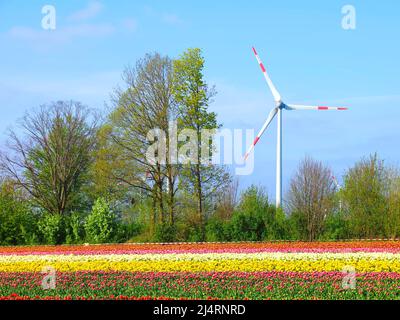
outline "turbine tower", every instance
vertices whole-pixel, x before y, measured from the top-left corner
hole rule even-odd
[[[347,110],[347,108],[341,107],[313,106],[286,104],[283,102],[280,94],[274,85],[269,76],[264,65],[261,60],[255,48],[253,46],[253,51],[263,73],[265,79],[275,101],[275,108],[271,110],[267,119],[250,147],[244,157],[245,161],[254,148],[267,128],[277,114],[277,138],[276,173],[276,208],[281,207],[282,199],[282,111],[285,110]]]
[[[337,189],[337,191],[340,191],[342,188],[335,176],[332,174],[331,173],[331,177]],[[340,196],[339,201],[339,209],[341,213],[342,210],[342,201]]]

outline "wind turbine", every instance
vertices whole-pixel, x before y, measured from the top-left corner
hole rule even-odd
[[[331,177],[338,191],[340,191],[342,188],[335,176],[332,174],[331,173]],[[339,202],[339,209],[341,213],[342,210],[342,201],[340,197]]]
[[[338,181],[334,175],[331,176],[331,177],[338,191],[339,191],[341,190],[341,186],[338,182]]]
[[[282,111],[284,110],[347,110],[347,108],[341,107],[313,106],[286,104],[283,102],[280,94],[274,85],[269,76],[264,65],[259,57],[255,48],[253,46],[253,51],[263,73],[265,79],[275,101],[275,108],[271,110],[267,119],[250,147],[244,157],[245,161],[254,148],[267,128],[277,114],[277,149],[276,172],[276,206],[277,208],[281,206],[282,194]]]

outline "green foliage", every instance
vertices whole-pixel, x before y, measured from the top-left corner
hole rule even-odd
[[[327,218],[325,224],[325,229],[323,235],[319,238],[322,240],[335,240],[346,239],[350,238],[349,231],[348,221],[347,220],[342,212],[337,212],[339,213],[330,214]]]
[[[307,234],[302,235],[298,227],[298,218],[299,216],[294,215],[296,214],[292,214],[286,217],[285,226],[285,237],[282,239],[291,240],[307,240]]]
[[[307,238],[303,238],[304,240],[313,241],[317,240],[322,234],[324,227],[325,217],[332,211],[334,203],[335,188],[330,168],[319,161],[307,156],[301,161],[290,182],[289,190],[287,194],[286,203],[291,212],[296,212],[302,236],[305,230],[307,234]],[[298,217],[302,215],[305,217]]]
[[[289,219],[289,223],[293,226],[294,234],[295,239],[306,241],[308,240],[308,232],[307,225],[306,216],[300,212],[294,211],[296,212],[291,212]]]
[[[91,154],[95,144],[96,121],[96,117],[91,117],[90,111],[80,103],[71,101],[60,101],[42,106],[37,112],[26,115],[20,122],[21,134],[10,131],[8,143],[16,155],[12,159],[6,156],[2,158],[1,167],[6,174],[14,179],[16,184],[29,192],[31,201],[37,206],[52,214],[67,214],[78,206],[82,196],[82,186],[87,180],[86,174],[92,159]],[[12,168],[19,167],[17,171]]]
[[[178,120],[178,125],[185,128],[202,129],[214,129],[218,127],[216,113],[208,111],[208,105],[214,92],[208,88],[203,76],[204,62],[200,48],[192,48],[183,53],[179,59],[174,60],[173,65],[173,94],[175,99],[179,105],[180,116]]]
[[[45,244],[53,244],[51,245],[59,244],[63,242],[64,231],[63,227],[63,220],[61,215],[57,214],[53,214],[45,213],[38,222],[38,229],[40,233]]]
[[[278,208],[275,212],[275,218],[272,223],[272,229],[270,233],[274,237],[268,237],[268,239],[281,240],[279,239],[286,240],[294,240],[296,239],[294,227],[293,225],[286,215],[282,208]]]
[[[85,229],[87,240],[92,243],[104,243],[112,241],[116,234],[117,230],[117,225],[116,216],[110,207],[108,201],[101,197],[96,200],[91,212],[86,219],[84,227]]]
[[[65,217],[66,237],[66,243],[69,244],[77,244],[82,243],[82,242],[84,238],[84,226],[83,224],[84,220],[82,217],[82,215],[77,212],[72,212],[69,216]]]
[[[195,225],[189,226],[189,227],[187,231],[187,241],[192,242],[204,242],[205,240],[205,234],[204,227],[200,224]]]
[[[121,157],[123,150],[113,140],[111,136],[115,124],[106,123],[98,129],[96,135],[97,143],[94,152],[94,160],[89,169],[89,178],[92,183],[88,186],[85,186],[85,190],[93,199],[97,199],[99,197],[105,197],[108,199],[115,199],[122,198],[127,191],[127,187],[123,185],[115,183],[115,181],[111,178],[116,175],[116,172],[122,172],[126,178],[127,174],[127,171],[132,171],[130,167],[131,164],[127,161],[121,160],[127,158]]]
[[[189,238],[195,241],[204,241],[205,237],[205,228],[207,207],[209,206],[211,197],[225,187],[230,182],[230,177],[223,166],[211,166],[203,164],[206,159],[200,159],[204,154],[203,150],[208,150],[209,146],[209,142],[203,135],[206,129],[211,134],[220,127],[217,120],[217,116],[215,112],[211,112],[208,108],[215,93],[214,88],[210,88],[204,79],[204,60],[200,48],[191,48],[186,51],[177,59],[173,61],[172,94],[178,107],[178,130],[192,129],[196,135],[189,137],[189,142],[181,143],[180,151],[187,143],[195,147],[190,148],[192,153],[180,170],[180,175],[179,180],[180,188],[189,193],[196,200],[196,209],[200,228],[192,228],[189,233]],[[211,150],[208,156],[211,157],[213,150]]]
[[[352,236],[370,238],[384,236],[384,224],[387,207],[385,197],[387,176],[383,161],[378,158],[377,153],[369,157],[360,161],[352,168],[348,171],[345,177],[345,185],[343,191],[343,196],[348,208],[349,216],[349,227]]]
[[[135,222],[127,223],[121,222],[117,224],[117,228],[116,235],[114,241],[117,242],[124,242],[129,240],[139,235],[143,230],[143,226],[139,223]]]
[[[19,191],[14,189],[12,185],[6,182],[0,186],[0,244],[6,245],[27,244],[33,244],[37,242],[36,229],[36,217],[32,212],[30,207],[28,201],[24,199]]]
[[[389,179],[387,197],[387,212],[384,223],[385,227],[385,233],[387,237],[394,239],[397,237],[400,237],[400,172],[398,168],[393,167],[388,169],[388,177]]]
[[[257,212],[253,214],[247,214],[239,212],[234,215],[231,222],[231,238],[235,241],[260,241],[264,239],[265,233],[265,226],[263,216]]]
[[[215,242],[222,241],[230,241],[231,239],[231,234],[230,225],[228,222],[215,217],[213,217],[207,222],[206,229],[206,240],[209,241]]]
[[[176,226],[174,225],[169,224],[165,223],[166,224],[161,224],[157,225],[154,237],[155,242],[172,242],[176,241],[177,231]]]
[[[231,238],[237,240],[245,240],[260,241],[266,239],[272,239],[276,238],[276,229],[277,225],[275,208],[269,204],[267,195],[263,189],[255,186],[251,186],[243,193],[237,210],[234,214],[231,223]]]
[[[252,186],[243,192],[238,208],[234,212],[231,220],[224,221],[215,217],[209,220],[206,227],[207,241],[257,241],[281,239],[292,239],[292,227],[282,210],[276,210],[275,207],[269,204],[268,198],[264,190],[255,186]]]
[[[287,239],[312,241],[351,238],[400,237],[400,174],[397,169],[389,167],[375,154],[358,162],[345,173],[343,190],[337,191],[332,181],[330,170],[321,163],[308,158],[302,164],[292,183],[286,203],[289,210],[287,217],[284,211],[271,205],[265,191],[261,187],[251,186],[242,193],[238,204],[234,191],[223,201],[221,196],[228,188],[231,178],[225,167],[205,164],[200,157],[205,146],[201,138],[204,128],[210,134],[221,127],[214,112],[208,110],[216,91],[208,86],[204,76],[205,61],[200,48],[186,50],[178,59],[172,60],[159,54],[147,55],[132,69],[128,68],[123,76],[128,89],[115,91],[115,108],[108,117],[108,121],[98,128],[88,110],[79,103],[69,102],[58,102],[43,108],[36,115],[29,115],[23,119],[24,139],[13,133],[10,137],[15,150],[19,151],[14,160],[6,156],[1,157],[0,165],[1,173],[15,180],[0,182],[0,244],[7,245],[43,243],[50,244],[91,242],[96,243],[134,241],[150,242],[198,241],[257,241]],[[168,129],[171,120],[177,120],[178,132],[191,128],[196,134],[185,141],[178,140],[178,149],[189,143],[196,156],[180,166],[161,162],[149,164],[146,157],[148,131],[159,127],[170,138]],[[111,210],[110,201],[115,205]],[[22,168],[17,173],[15,167]]]

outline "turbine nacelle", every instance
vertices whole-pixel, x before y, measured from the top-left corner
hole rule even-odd
[[[286,110],[294,110],[292,109],[287,105],[283,102],[281,102],[279,106],[279,108],[283,110],[283,109]]]

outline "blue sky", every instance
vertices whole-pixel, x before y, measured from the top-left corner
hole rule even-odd
[[[93,1],[46,1],[0,0],[0,136],[4,142],[6,128],[14,125],[24,112],[50,101],[64,99],[78,100],[92,107],[101,108],[109,101],[109,94],[120,82],[120,76],[124,66],[132,64],[146,53],[156,51],[174,58],[189,47],[201,47],[206,60],[206,77],[211,84],[215,84],[218,92],[212,107],[226,128],[252,128],[258,131],[274,104],[251,50],[252,44],[256,47],[283,99],[289,103],[348,106],[350,110],[346,112],[285,112],[283,120],[283,163],[284,191],[299,161],[307,154],[328,164],[339,178],[352,164],[363,156],[376,152],[389,163],[397,164],[400,157],[399,139],[400,97],[400,45],[398,40],[400,31],[400,3],[396,1],[278,1]],[[265,185],[271,197],[274,198],[276,131],[274,122],[256,147],[254,174],[240,178],[242,188],[253,183]],[[56,31],[50,31],[41,29],[42,7],[47,4],[55,5],[57,17]],[[356,30],[344,30],[341,26],[343,5],[353,5],[356,10]]]

